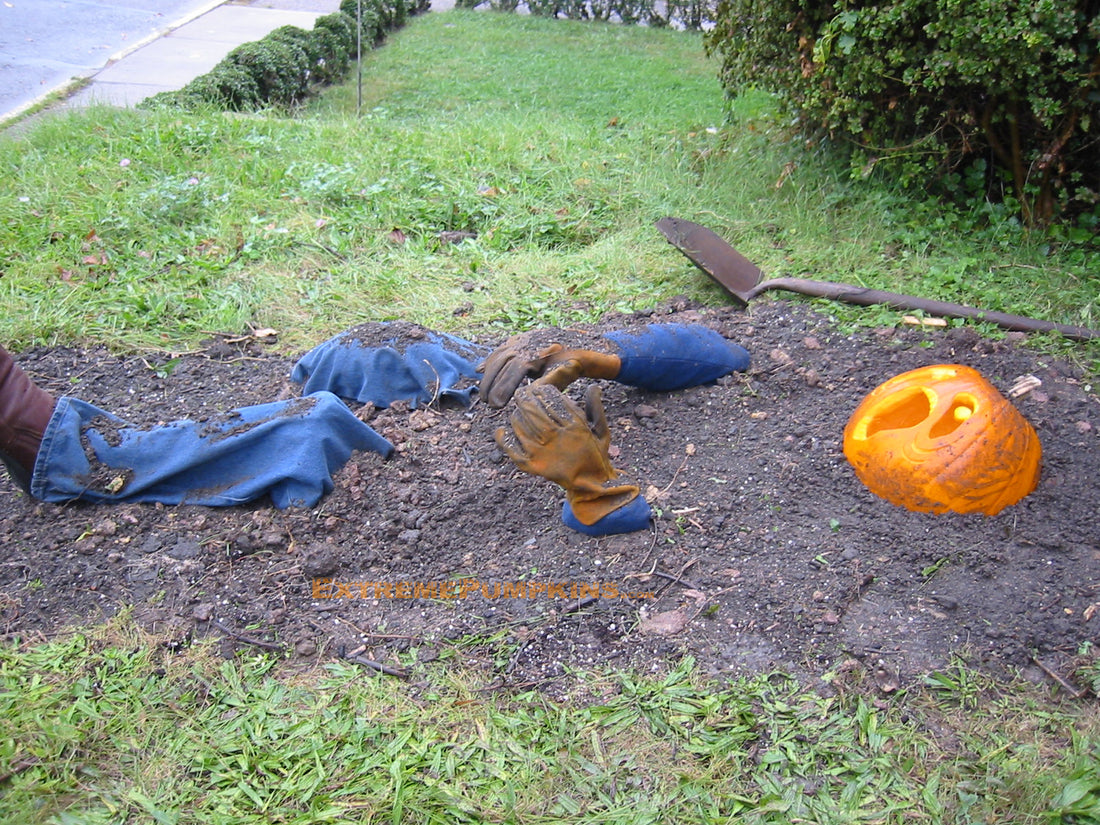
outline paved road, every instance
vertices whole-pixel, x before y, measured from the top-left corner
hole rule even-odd
[[[0,118],[26,107],[41,97],[78,79],[90,76],[122,54],[132,51],[183,21],[222,4],[225,0],[112,0],[108,3],[89,0],[0,0]]]

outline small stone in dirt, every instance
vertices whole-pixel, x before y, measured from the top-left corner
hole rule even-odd
[[[872,675],[875,683],[881,692],[886,693],[894,693],[900,686],[900,679],[897,673],[880,661],[874,670]]]
[[[639,404],[634,409],[634,416],[640,419],[651,419],[656,417],[659,413],[658,409],[654,406],[646,404]]]
[[[214,613],[214,604],[208,602],[201,603],[194,608],[192,612],[192,617],[195,621],[202,622],[206,622],[210,621]]]
[[[157,535],[150,535],[141,545],[140,552],[144,554],[150,554],[160,550],[162,543],[160,539]]]
[[[813,387],[820,387],[824,385],[824,383],[819,373],[813,369],[807,369],[802,374],[802,376],[807,385]]]
[[[118,525],[115,521],[108,519],[103,519],[97,523],[90,532],[96,535],[105,536],[112,536],[116,534],[118,529]]]
[[[335,573],[339,565],[335,553],[331,548],[323,547],[307,551],[302,562],[303,573],[308,577],[318,577],[327,576]]]
[[[422,410],[413,410],[408,417],[409,425],[414,432],[422,432],[436,425],[439,421],[438,417],[428,411]]]
[[[261,540],[264,547],[271,548],[284,546],[286,539],[285,534],[279,530],[269,530],[262,535]]]
[[[198,542],[184,539],[179,541],[170,549],[166,551],[166,555],[176,560],[185,560],[197,558],[201,553],[201,546]]]
[[[72,546],[75,551],[83,555],[91,555],[97,553],[98,547],[96,543],[90,538],[82,538],[74,542]]]
[[[643,616],[639,623],[639,629],[644,633],[662,636],[670,636],[682,631],[687,625],[689,620],[685,610],[671,610],[648,616]]]
[[[317,650],[317,644],[311,639],[302,639],[295,644],[295,654],[302,657],[309,657],[314,655]]]

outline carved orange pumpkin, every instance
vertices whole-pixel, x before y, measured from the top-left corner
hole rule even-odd
[[[860,480],[874,493],[893,503],[918,512],[997,513],[1028,495],[1038,484],[1042,449],[1036,432],[1015,407],[974,369],[959,365],[934,365],[903,373],[881,384],[860,403],[844,430],[844,452]]]

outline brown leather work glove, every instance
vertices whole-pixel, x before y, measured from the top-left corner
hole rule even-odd
[[[586,392],[584,410],[551,384],[535,383],[516,392],[516,409],[510,417],[511,429],[499,428],[496,433],[497,444],[520,470],[545,478],[564,488],[574,515],[582,524],[590,525],[636,498],[640,487],[621,478],[621,473],[612,467],[608,452],[610,436],[599,388],[593,384]]]
[[[571,329],[545,328],[510,337],[505,343],[492,352],[477,369],[484,374],[479,389],[480,396],[493,408],[501,408],[506,405],[525,378],[533,378],[563,390],[580,377],[599,379],[615,379],[621,370],[621,360],[613,343],[597,333]]]

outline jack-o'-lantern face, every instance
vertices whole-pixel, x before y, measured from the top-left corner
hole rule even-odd
[[[871,392],[856,409],[844,430],[844,452],[860,480],[874,493],[895,504],[917,512],[996,513],[1032,492],[1039,481],[1041,448],[1037,434],[1016,408],[974,369],[958,365],[935,365],[907,372],[890,379]]]

